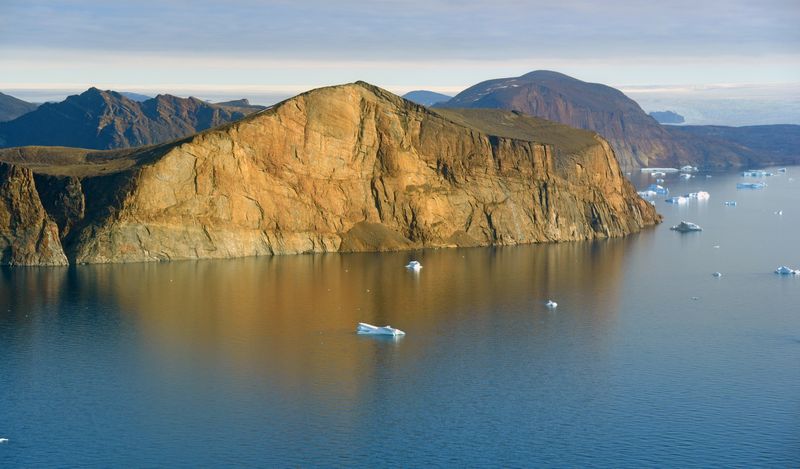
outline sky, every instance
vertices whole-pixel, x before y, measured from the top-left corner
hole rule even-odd
[[[0,0],[0,91],[41,97],[83,90],[91,86],[155,95],[161,92],[223,99],[247,96],[263,103],[319,86],[364,80],[399,93],[421,88],[452,94],[486,79],[519,75],[537,69],[556,70],[586,81],[609,84],[647,99],[648,91],[727,89],[746,93],[764,86],[794,94],[800,81],[800,0],[587,1],[459,0],[270,0],[112,0]]]

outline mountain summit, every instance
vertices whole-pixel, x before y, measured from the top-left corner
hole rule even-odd
[[[456,108],[495,108],[519,111],[530,115],[597,132],[609,141],[621,165],[627,168],[652,165],[669,160],[676,151],[670,135],[634,101],[617,89],[602,84],[588,83],[554,71],[538,70],[518,77],[489,80],[477,84],[463,91],[450,100],[437,106]]]

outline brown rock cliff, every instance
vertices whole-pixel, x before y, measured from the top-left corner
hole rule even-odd
[[[621,173],[610,146],[596,134],[513,113],[501,111],[447,110],[432,112],[371,85],[360,83],[313,90],[238,122],[173,143],[109,157],[88,152],[67,169],[39,168],[53,177],[77,176],[85,206],[82,214],[75,194],[66,198],[60,224],[69,259],[79,263],[148,261],[317,252],[401,249],[425,247],[498,245],[605,238],[627,235],[661,220],[651,205],[639,198]],[[76,182],[63,185],[75,191]]]

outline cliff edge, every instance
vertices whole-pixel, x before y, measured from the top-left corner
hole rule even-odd
[[[34,147],[0,151],[0,159],[36,174],[39,197],[58,228],[65,254],[74,263],[130,262],[339,251],[374,251],[429,247],[505,245],[525,243],[594,239],[628,235],[661,221],[653,206],[641,199],[623,175],[608,143],[594,133],[511,112],[495,110],[426,109],[369,84],[359,83],[316,89],[238,121],[169,144],[116,152]]]

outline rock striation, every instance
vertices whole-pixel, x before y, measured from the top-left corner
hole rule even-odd
[[[430,110],[363,82],[312,90],[234,123],[167,144],[135,150],[100,152],[63,148],[18,148],[0,152],[1,159],[37,172],[39,196],[58,228],[66,256],[74,263],[134,262],[340,251],[375,251],[433,247],[478,246],[597,239],[628,235],[661,221],[654,208],[639,197],[622,173],[609,144],[599,135],[516,113],[496,110]]]
[[[57,226],[44,209],[37,192],[33,174],[30,169],[4,163],[0,163],[0,264],[11,265],[67,265],[67,259],[62,249]]]

